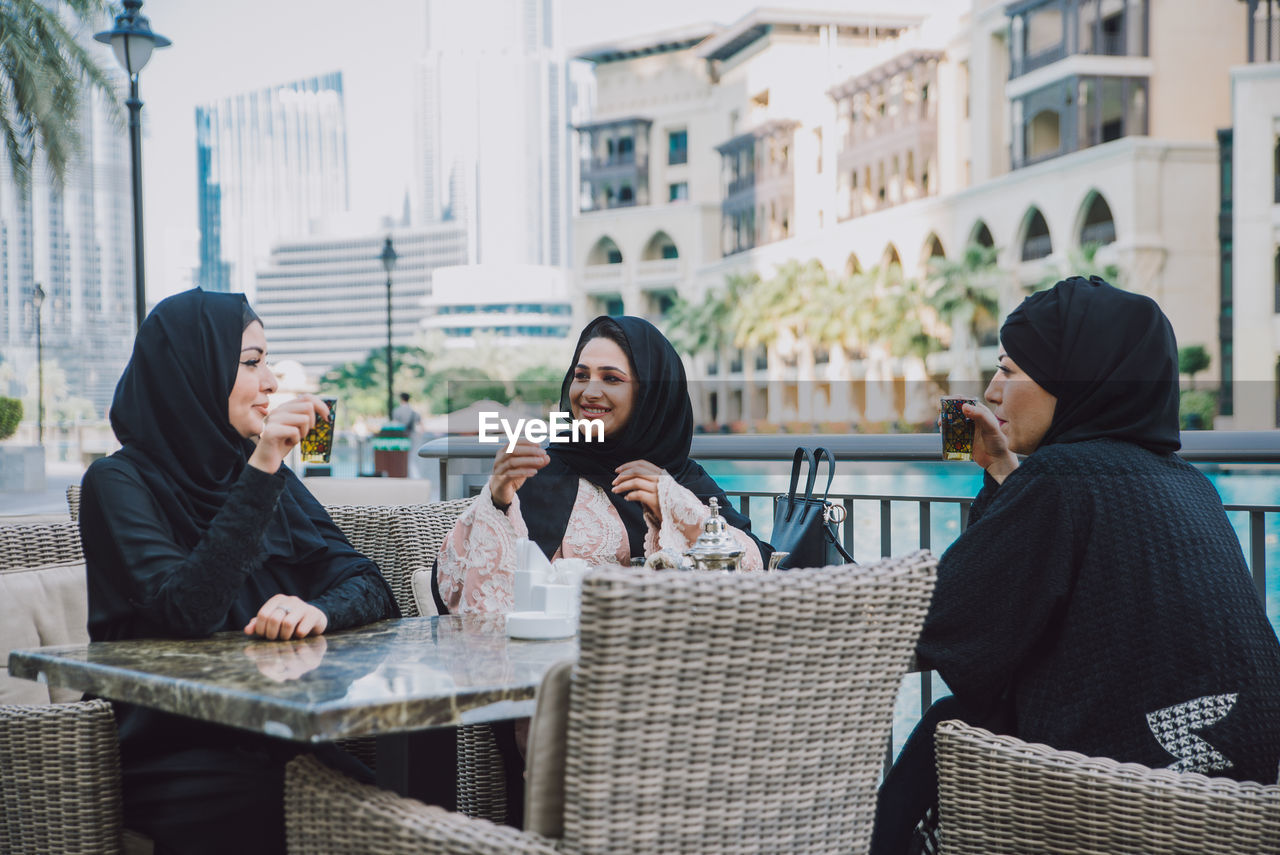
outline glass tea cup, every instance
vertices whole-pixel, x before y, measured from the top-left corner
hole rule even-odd
[[[940,401],[940,426],[943,450],[943,460],[951,460],[968,461],[972,459],[973,446],[975,431],[975,422],[964,415],[962,408],[964,404],[977,404],[976,399],[966,396],[941,396]]]
[[[328,419],[318,418],[315,425],[301,441],[301,455],[303,463],[326,464],[330,462],[336,417],[336,410],[337,398],[324,397],[320,399],[327,405],[329,412]]]

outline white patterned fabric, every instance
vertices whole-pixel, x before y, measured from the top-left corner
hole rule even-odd
[[[513,581],[516,561],[515,540],[528,536],[518,494],[505,514],[494,507],[487,484],[475,501],[464,511],[443,543],[437,562],[437,582],[441,597],[451,613],[509,613],[514,607]],[[575,504],[561,544],[552,558],[580,558],[591,564],[628,564],[630,559],[627,533],[621,519],[602,488],[580,478]],[[702,524],[709,511],[695,495],[664,472],[659,481],[659,504],[663,515],[660,521],[646,513],[645,557],[660,549],[685,551],[693,544],[684,531]],[[763,564],[758,546],[745,532],[729,526],[729,530],[743,551],[742,570],[760,570]]]
[[[1230,768],[1234,765],[1220,752],[1193,731],[1210,727],[1225,718],[1233,708],[1238,696],[1236,692],[1202,697],[1148,713],[1146,718],[1153,735],[1165,750],[1179,759],[1167,767],[1175,771],[1206,773]]]

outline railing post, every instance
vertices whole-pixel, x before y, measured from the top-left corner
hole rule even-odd
[[[1261,511],[1249,511],[1249,519],[1250,553],[1253,578],[1265,612],[1266,606],[1266,570],[1265,547],[1265,514]]]
[[[881,557],[890,557],[892,554],[892,521],[891,500],[883,499],[880,503],[881,529]]]

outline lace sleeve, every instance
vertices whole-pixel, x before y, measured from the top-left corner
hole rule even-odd
[[[645,515],[648,530],[645,539],[646,556],[660,549],[669,549],[684,553],[692,545],[684,533],[685,527],[702,524],[710,510],[690,491],[665,472],[659,478],[658,491],[662,520],[660,524],[649,514]],[[743,550],[740,566],[742,570],[762,570],[763,564],[759,548],[751,537],[736,527],[728,526],[728,530]]]
[[[459,518],[445,540],[437,558],[437,579],[441,596],[451,613],[462,614],[509,613],[513,608],[513,577],[515,566],[515,540],[528,535],[521,513],[518,494],[505,514],[494,507],[488,485]]]

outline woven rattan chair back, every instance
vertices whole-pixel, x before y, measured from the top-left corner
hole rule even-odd
[[[565,851],[574,853],[719,852],[850,853],[867,849],[895,697],[909,665],[933,587],[936,558],[922,552],[872,565],[750,574],[648,572],[622,568],[594,573],[585,580],[582,595],[580,652],[570,695],[565,803]]]
[[[945,721],[936,728],[936,745],[939,776],[941,851],[953,855],[1227,855],[1280,853],[1280,786],[1252,784],[1083,756],[999,735],[955,721]]]
[[[418,615],[418,611],[412,588],[413,572],[419,569],[430,569],[443,542],[458,518],[471,503],[472,499],[457,499],[427,504],[402,506],[398,509],[391,526],[391,536],[398,554],[398,570],[391,586],[404,614]]]
[[[46,705],[0,705],[0,852],[21,855],[56,852],[60,855],[111,855],[120,851],[122,830],[119,753],[114,719],[109,702],[101,701]]]
[[[78,526],[75,522],[0,526],[0,569],[28,568],[83,561],[83,556]]]
[[[81,490],[80,484],[70,484],[66,489],[66,498],[70,519],[74,522],[78,521],[80,504]]]
[[[354,548],[377,564],[389,585],[394,589],[394,580],[397,569],[397,556],[396,547],[391,535],[391,525],[398,509],[394,506],[368,505],[336,505],[326,507],[326,511]]]

